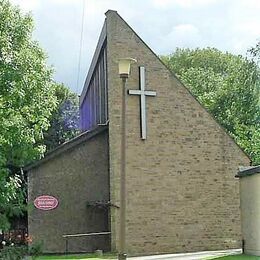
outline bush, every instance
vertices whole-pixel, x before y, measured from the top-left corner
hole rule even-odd
[[[42,246],[43,246],[42,242],[35,242],[35,243],[29,246],[29,255],[32,256],[33,260],[34,259],[38,256],[42,254]]]
[[[27,246],[4,246],[0,253],[0,259],[7,260],[19,260],[24,258],[27,254]]]

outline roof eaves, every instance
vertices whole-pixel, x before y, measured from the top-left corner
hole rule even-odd
[[[45,154],[45,156],[41,159],[37,161],[27,165],[23,168],[24,171],[28,171],[34,168],[39,166],[43,163],[44,163],[68,150],[69,150],[80,144],[85,141],[88,141],[99,134],[107,130],[109,126],[105,125],[103,125],[97,127],[93,129],[82,133],[76,137],[62,144],[61,145]]]
[[[251,176],[255,174],[260,173],[260,166],[253,166],[249,167],[244,167],[239,169],[239,171],[235,177],[239,177],[239,178],[247,176]]]

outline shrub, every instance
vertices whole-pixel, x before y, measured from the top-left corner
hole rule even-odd
[[[29,247],[29,255],[32,256],[33,259],[36,259],[36,257],[42,254],[42,246],[43,246],[42,242],[36,242],[32,244]]]
[[[15,246],[9,245],[11,246],[4,246],[0,253],[0,259],[7,260],[20,260],[24,258],[27,254],[27,246]]]

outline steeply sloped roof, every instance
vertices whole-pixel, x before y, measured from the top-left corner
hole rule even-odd
[[[151,54],[155,56],[158,61],[167,69],[172,76],[173,77],[179,82],[199,104],[202,108],[204,110],[208,113],[215,122],[219,125],[222,130],[234,143],[246,156],[250,161],[251,162],[252,162],[250,157],[248,153],[243,149],[227,131],[216,119],[206,108],[203,104],[201,104],[198,100],[190,90],[190,89],[186,87],[183,83],[176,75],[173,71],[168,68],[158,56],[142,39],[126,21],[114,10],[109,10],[105,13],[107,17],[110,15],[116,16],[119,19],[126,25],[144,45],[150,50]],[[106,32],[106,36],[108,33],[110,32]]]
[[[80,105],[81,105],[88,90],[89,85],[98,60],[101,50],[106,40],[107,35],[106,24],[106,20],[103,25],[101,33],[96,47],[95,52],[92,59],[90,66],[84,85],[80,98]]]

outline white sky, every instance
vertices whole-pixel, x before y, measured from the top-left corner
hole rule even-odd
[[[120,14],[149,46],[158,54],[170,54],[178,47],[183,48],[188,47],[192,48],[201,47],[215,47],[223,51],[227,51],[237,54],[245,54],[246,50],[255,45],[260,38],[260,0],[10,0],[20,6],[22,10],[26,12],[31,11],[35,21],[35,31],[34,36],[49,55],[48,63],[54,67],[56,81],[64,83],[73,90],[80,94],[103,23],[105,18],[104,13],[109,9],[117,10]],[[85,13],[82,57],[79,86],[77,87],[77,78],[83,1],[85,1]]]

